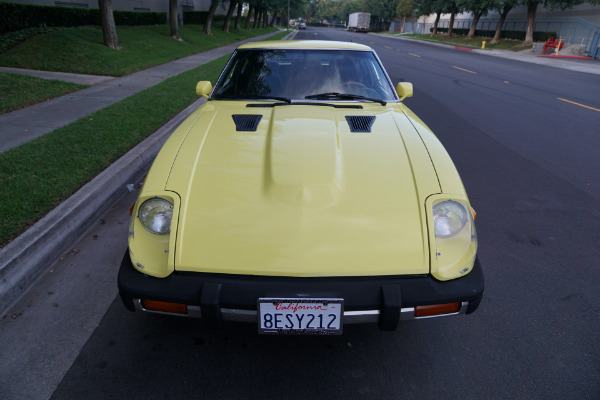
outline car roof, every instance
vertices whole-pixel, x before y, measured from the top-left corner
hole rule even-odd
[[[244,44],[238,47],[238,49],[313,49],[320,50],[324,49],[331,50],[349,50],[372,51],[370,47],[360,44],[348,42],[309,40],[300,40],[296,41],[290,40],[282,40],[278,41],[263,41]]]

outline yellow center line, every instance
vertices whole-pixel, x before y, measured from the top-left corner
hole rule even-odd
[[[600,113],[600,109],[599,109],[592,107],[588,106],[578,103],[568,100],[561,98],[557,98],[558,100],[573,104],[582,107],[587,108],[592,110],[599,111]]]
[[[411,53],[407,53],[410,55],[416,57],[421,58],[421,56],[416,54]]]
[[[388,49],[393,49],[389,46],[385,45],[384,47]]]
[[[462,68],[455,66],[453,66],[453,68],[467,72],[473,74],[477,74],[476,72]]]

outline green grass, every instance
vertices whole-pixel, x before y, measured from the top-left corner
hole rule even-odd
[[[60,96],[78,90],[82,89],[89,86],[54,80],[48,80],[27,76],[0,72],[0,114],[6,113]]]
[[[440,43],[449,45],[458,46],[476,49],[480,49],[482,46],[482,41],[486,41],[485,49],[494,49],[516,51],[520,51],[533,48],[530,46],[523,46],[523,42],[515,40],[502,40],[496,44],[490,44],[492,38],[484,38],[482,37],[470,39],[466,39],[466,36],[456,35],[450,37],[444,34],[440,34],[433,36],[426,34],[409,34],[401,36],[415,39]]]
[[[228,55],[171,78],[161,83],[46,135],[0,154],[0,247],[22,232],[90,180],[198,98],[194,87],[199,80],[209,80],[215,82],[229,56]],[[272,37],[272,39],[282,38],[287,32],[283,32]]]
[[[202,33],[203,25],[185,25],[178,28],[182,41],[171,39],[168,25],[155,25],[153,26],[124,26],[116,28],[122,50],[113,50],[103,45],[101,27],[89,26],[70,28],[59,28],[41,35],[36,35],[0,54],[0,66],[98,75],[121,76],[193,54],[259,35],[275,31],[275,28],[257,29],[226,33],[222,31],[221,26],[213,26],[212,37]]]
[[[215,81],[228,58],[226,56],[169,79],[154,87],[150,88],[26,144],[0,154],[0,213],[3,217],[0,221],[0,243],[4,243],[52,209],[137,144],[196,99],[195,84],[199,79]]]

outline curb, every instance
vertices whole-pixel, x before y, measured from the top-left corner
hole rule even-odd
[[[0,251],[0,314],[4,312],[39,278],[50,269],[61,255],[67,252],[74,241],[84,234],[87,229],[122,196],[127,192],[126,185],[140,179],[147,171],[159,150],[167,139],[183,120],[207,100],[202,97],[186,108],[89,182],[10,243]]]

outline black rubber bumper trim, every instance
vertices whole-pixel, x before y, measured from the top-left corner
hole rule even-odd
[[[155,278],[147,276],[134,269],[127,251],[122,261],[118,277],[119,292],[125,306],[130,310],[134,310],[133,299],[148,299],[181,303],[201,306],[203,318],[220,321],[220,308],[248,310],[256,310],[258,297],[334,297],[344,298],[344,311],[380,310],[380,329],[395,329],[400,315],[400,309],[420,305],[425,305],[469,301],[468,313],[474,312],[482,299],[484,288],[483,272],[477,259],[473,270],[464,277],[448,281],[438,281],[428,275],[403,276],[347,277],[304,278],[176,272],[165,278]]]

